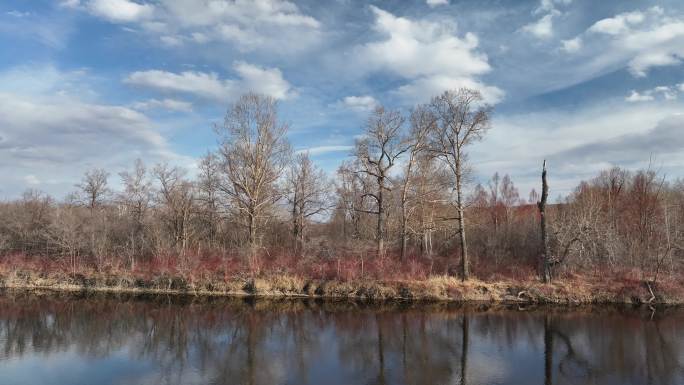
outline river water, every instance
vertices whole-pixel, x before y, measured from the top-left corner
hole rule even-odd
[[[435,304],[409,305],[293,300],[283,301],[114,296],[34,295],[0,293],[0,385],[39,384],[44,385],[167,384],[585,384],[625,385],[660,384],[684,385],[684,309],[584,308],[496,307]]]

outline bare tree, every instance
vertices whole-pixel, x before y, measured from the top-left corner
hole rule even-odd
[[[118,199],[122,209],[128,217],[133,222],[129,229],[128,239],[130,252],[129,255],[131,267],[135,265],[135,257],[142,252],[146,238],[145,235],[145,220],[150,204],[152,197],[152,186],[145,166],[141,159],[136,159],[133,171],[124,171],[119,174],[122,180],[123,190],[119,195]]]
[[[301,253],[304,244],[307,222],[313,217],[324,212],[330,208],[328,197],[331,191],[330,186],[324,171],[314,165],[307,152],[296,155],[288,176],[287,183],[288,200],[291,206],[292,226],[295,253]]]
[[[86,171],[82,180],[83,181],[75,186],[80,190],[84,204],[88,207],[91,213],[99,206],[103,204],[106,197],[109,193],[109,189],[107,186],[109,173],[102,169],[96,169],[98,168]]]
[[[373,198],[376,203],[376,210],[368,213],[376,215],[377,219],[376,237],[377,243],[377,256],[384,256],[385,225],[386,215],[386,203],[384,195],[385,191],[392,191],[389,182],[389,173],[391,169],[397,162],[400,156],[410,148],[402,133],[405,120],[399,111],[389,111],[380,106],[375,109],[368,120],[365,127],[365,137],[356,142],[356,156],[361,166],[359,171],[368,175],[375,179],[377,186],[376,192],[367,192],[364,196]]]
[[[220,227],[219,207],[221,203],[219,194],[221,183],[221,166],[219,157],[215,154],[210,152],[201,159],[199,166],[199,173],[197,182],[199,209],[201,213],[201,217],[210,248],[215,246]]]
[[[408,223],[410,214],[409,203],[409,190],[415,178],[415,165],[422,152],[425,151],[427,136],[435,121],[434,116],[426,106],[419,106],[411,112],[410,119],[411,128],[409,137],[406,143],[408,145],[407,158],[404,167],[403,177],[401,180],[401,193],[400,197],[401,211],[401,228],[400,232],[401,252],[401,259],[406,260],[408,236]]]
[[[363,198],[365,187],[362,176],[355,171],[358,169],[358,162],[346,161],[337,169],[336,193],[338,197],[338,213],[341,212],[343,224],[343,237],[346,243],[350,239],[359,239],[361,235],[360,223],[361,221],[360,214],[370,211],[364,203]],[[346,225],[350,221],[351,229]]]
[[[174,246],[183,256],[186,250],[190,229],[189,222],[194,200],[194,190],[191,182],[185,179],[185,171],[177,167],[171,167],[165,163],[157,165],[154,169],[153,173],[159,185],[159,191],[158,202],[159,200],[162,219],[171,233]]]
[[[282,197],[283,193],[276,183],[287,165],[291,152],[290,146],[285,136],[288,126],[278,121],[276,100],[272,97],[254,94],[245,94],[228,111],[224,124],[216,130],[220,137],[220,154],[223,164],[222,170],[224,176],[220,188],[230,199],[232,208],[243,218],[247,228],[251,261],[255,262],[257,250],[260,243],[260,227],[272,214],[272,206]]]
[[[464,187],[467,156],[466,148],[474,142],[480,140],[490,127],[490,115],[491,107],[483,103],[483,99],[479,91],[464,88],[454,91],[446,91],[441,95],[433,98],[430,107],[436,118],[436,122],[431,133],[430,148],[433,153],[447,164],[454,177],[453,187],[456,192],[456,204],[461,256],[461,279],[466,280],[469,275],[468,258],[465,225]]]

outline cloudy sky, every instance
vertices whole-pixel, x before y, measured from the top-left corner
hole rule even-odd
[[[684,3],[680,0],[646,1],[541,0],[519,1],[398,0],[394,1],[166,0],[2,0],[0,10],[0,199],[12,198],[31,187],[63,197],[87,168],[104,167],[115,175],[139,157],[150,163],[165,160],[192,170],[197,158],[216,146],[212,125],[220,121],[231,101],[248,89],[279,98],[282,118],[291,125],[289,137],[296,150],[309,150],[317,162],[331,173],[348,154],[369,110],[378,103],[405,110],[448,88],[465,86],[479,89],[495,109],[493,127],[485,140],[472,148],[471,157],[477,180],[485,180],[495,172],[510,174],[524,197],[536,183],[542,158],[549,159],[553,195],[564,194],[580,180],[614,164],[633,169],[652,164],[671,178],[684,177]]]

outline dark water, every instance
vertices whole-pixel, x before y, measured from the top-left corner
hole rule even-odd
[[[441,305],[407,306],[295,301],[196,300],[159,297],[154,299],[99,297],[88,298],[0,294],[0,384],[354,384],[684,384],[684,310],[660,309],[653,314],[649,309],[480,309]]]

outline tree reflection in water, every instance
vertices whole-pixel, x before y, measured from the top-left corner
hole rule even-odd
[[[684,384],[684,311],[676,309],[659,310],[651,321],[650,312],[620,309],[480,309],[446,305],[366,305],[352,302],[276,301],[228,299],[104,297],[46,296],[7,294],[0,296],[0,377],[3,383],[92,384],[96,375],[99,383],[134,384],[458,384]]]

